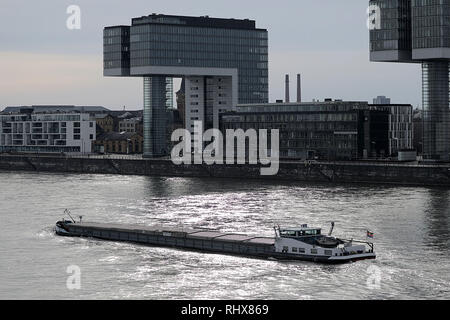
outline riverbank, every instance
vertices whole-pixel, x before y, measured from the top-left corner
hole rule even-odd
[[[317,182],[346,183],[395,184],[401,185],[450,187],[450,165],[423,165],[352,162],[314,162],[310,163],[289,161],[281,161],[278,174],[274,176],[260,176],[260,165],[174,165],[171,160],[161,159],[144,159],[137,157],[110,157],[104,156],[84,157],[25,155],[0,155],[0,170],[13,171],[26,171],[72,173],[107,174],[179,177],[202,177],[225,178],[252,179]]]

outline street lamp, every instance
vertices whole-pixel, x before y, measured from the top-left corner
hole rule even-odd
[[[129,153],[129,145],[131,141],[131,139],[127,139],[127,156]]]
[[[373,154],[375,154],[375,159],[379,158],[378,157],[378,153],[376,148],[376,144],[378,144],[374,141],[371,142],[371,143],[373,146],[371,152]]]

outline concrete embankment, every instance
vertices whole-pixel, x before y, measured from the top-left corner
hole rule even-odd
[[[93,157],[69,157],[26,155],[0,155],[0,170],[15,171],[26,171],[72,173],[109,174],[138,175],[176,177],[202,177],[275,180],[347,183],[367,183],[450,187],[450,165],[419,165],[397,164],[385,164],[354,162],[338,162],[334,163],[318,162],[311,163],[299,162],[281,162],[278,174],[274,176],[260,176],[260,165],[175,165],[169,160]]]

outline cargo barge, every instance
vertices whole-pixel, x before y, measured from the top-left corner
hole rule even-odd
[[[182,229],[160,226],[125,225],[119,224],[95,223],[77,222],[73,220],[57,221],[55,231],[57,235],[64,236],[93,238],[111,241],[129,242],[152,246],[178,248],[185,250],[191,250],[211,253],[226,254],[268,259],[287,260],[298,260],[332,264],[343,263],[376,258],[372,243],[359,241],[338,239],[333,237],[322,235],[320,228],[309,228],[306,224],[299,228],[282,229],[275,226],[275,237],[257,237],[240,234],[228,233],[222,233],[216,230],[194,229]]]

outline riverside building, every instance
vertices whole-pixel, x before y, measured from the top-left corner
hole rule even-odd
[[[422,66],[422,71],[424,134],[423,146],[424,158],[438,160],[450,160],[450,83],[449,79],[450,65],[450,0],[370,0],[370,61],[385,62],[420,63]]]
[[[200,122],[205,130],[212,128],[219,128],[219,114],[233,110],[238,103],[268,103],[268,30],[256,28],[255,21],[247,20],[211,18],[207,16],[199,17],[191,17],[153,14],[132,19],[131,26],[113,26],[104,28],[104,76],[142,77],[144,85],[144,109],[143,122],[144,144],[144,156],[151,157],[163,156],[170,153],[166,141],[166,111],[172,103],[173,78],[183,78],[185,98],[184,122],[188,131],[194,132],[194,123]]]
[[[221,129],[223,133],[228,129],[241,129],[245,130],[252,129],[280,129],[280,157],[287,159],[351,160],[369,158],[387,158],[396,155],[399,150],[412,149],[413,134],[411,105],[370,105],[366,102],[326,101],[327,102],[295,103],[251,104],[237,106],[236,112],[227,113],[221,116]]]
[[[42,153],[92,153],[92,143],[96,138],[96,128],[95,121],[91,121],[90,115],[86,113],[69,112],[43,113],[33,113],[32,109],[23,109],[18,113],[4,113],[0,114],[0,152],[19,152]]]

